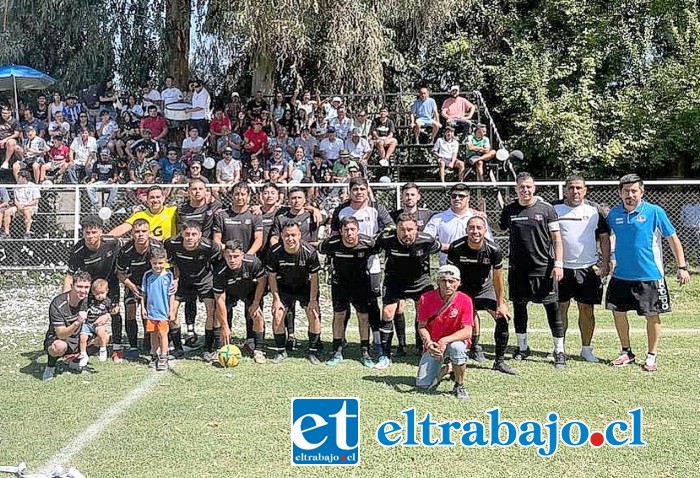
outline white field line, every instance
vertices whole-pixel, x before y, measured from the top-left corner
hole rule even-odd
[[[40,473],[48,475],[58,466],[64,467],[105,429],[135,403],[139,399],[150,390],[167,374],[154,372],[120,401],[114,404],[103,413],[95,422],[90,425],[79,435],[53,456],[46,464]]]
[[[676,328],[668,326],[664,327],[663,321],[662,326],[661,336],[680,335],[700,335],[700,328]],[[607,327],[605,328],[596,328],[594,332],[594,338],[597,333],[605,334],[617,334],[616,329]],[[546,334],[550,333],[550,329],[546,328],[528,328],[528,333],[542,334]],[[635,335],[646,335],[646,328],[630,328],[630,334]],[[577,324],[573,324],[573,328],[570,326],[567,330],[567,335],[580,335]],[[481,330],[486,330],[492,333],[493,327],[482,327]]]

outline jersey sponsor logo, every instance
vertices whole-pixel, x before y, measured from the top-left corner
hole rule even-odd
[[[541,214],[535,214],[534,217],[534,219],[538,221],[542,221],[543,219],[543,215]]]
[[[624,218],[620,217],[616,217],[618,218],[615,218],[615,224],[623,224],[624,222]]]
[[[646,216],[639,214],[636,220],[641,223],[646,221]]]
[[[245,225],[249,225],[251,224],[251,220],[250,219],[246,219],[244,222]]]

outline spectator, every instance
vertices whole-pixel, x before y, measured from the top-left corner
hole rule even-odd
[[[394,122],[390,119],[387,106],[380,109],[380,115],[372,122],[371,135],[373,144],[377,149],[380,155],[380,160],[390,160],[399,142],[395,139],[396,132]]]
[[[368,119],[367,114],[365,110],[361,110],[358,114],[353,126],[353,128],[359,131],[360,137],[365,139],[369,138],[372,128],[372,122]]]
[[[91,122],[89,116],[87,112],[81,112],[78,117],[78,121],[72,127],[70,136],[65,136],[64,139],[70,138],[71,139],[78,137],[80,132],[84,128],[88,129],[92,136],[95,132],[95,126],[93,122]]]
[[[421,128],[426,127],[431,128],[431,142],[434,142],[439,130],[441,126],[437,106],[433,98],[429,97],[429,90],[424,87],[419,89],[419,95],[412,107],[410,118],[410,125],[414,134],[416,143],[418,145]]]
[[[116,110],[115,105],[118,100],[118,95],[115,90],[113,81],[110,77],[102,83],[97,89],[96,93],[99,103],[99,110],[105,110],[109,111],[111,115],[116,115]]]
[[[218,154],[222,154],[226,148],[230,148],[232,151],[232,158],[240,161],[242,145],[242,138],[236,132],[231,132],[230,128],[224,125],[221,130],[222,134],[217,141],[217,146],[216,150]]]
[[[316,101],[311,100],[311,94],[309,90],[304,90],[301,101],[297,99],[298,90],[296,90],[292,99],[290,103],[295,107],[297,111],[304,111],[307,123],[313,118],[313,113],[317,106]],[[310,124],[307,124],[305,126],[310,126]],[[300,123],[300,127],[302,126]]]
[[[298,136],[299,124],[295,118],[293,117],[293,113],[291,109],[286,109],[283,113],[281,118],[277,121],[278,126],[277,127],[278,130],[284,128],[287,132],[289,136],[293,138]]]
[[[268,175],[269,179],[269,183],[274,184],[285,184],[288,182],[281,175],[280,170],[277,168],[273,168],[269,170]]]
[[[234,184],[240,181],[241,171],[241,165],[239,161],[233,158],[233,148],[228,147],[223,150],[223,158],[217,163],[216,170],[216,182],[220,184]]]
[[[328,127],[329,127],[329,122],[327,121],[325,112],[323,109],[319,109],[316,114],[316,118],[311,127],[311,134],[319,141],[323,140],[326,136]]]
[[[119,132],[119,127],[115,121],[112,118],[108,110],[103,110],[101,113],[101,120],[96,129],[97,139],[97,144],[99,149],[106,147],[110,150],[111,154],[116,154],[116,142]]]
[[[101,86],[100,84],[92,84],[82,92],[82,102],[85,106],[89,119],[90,124],[94,125],[100,112],[99,90]],[[80,132],[76,131],[76,137]],[[39,117],[36,113],[35,116]]]
[[[143,148],[146,152],[146,159],[157,160],[160,156],[160,145],[157,140],[152,139],[152,133],[150,129],[143,129],[141,138],[134,142],[128,147],[126,149],[127,156],[132,160],[135,156],[134,152],[138,147]]]
[[[49,114],[51,120],[55,120],[55,115],[59,112],[63,115],[63,110],[66,104],[63,102],[61,94],[58,92],[53,92],[53,102],[49,106]]]
[[[186,168],[185,164],[178,157],[177,149],[172,148],[168,150],[166,157],[159,160],[160,172],[160,179],[162,183],[171,183],[176,172],[179,171],[184,175]]]
[[[232,125],[232,132],[236,133],[242,137],[248,129],[250,125],[248,123],[247,117],[245,111],[239,111],[237,115],[230,118],[236,118],[235,124]]]
[[[70,166],[70,150],[68,146],[63,143],[63,138],[60,136],[56,136],[50,149],[49,149],[47,162],[41,166],[40,172],[39,183],[43,183],[45,180],[48,173],[50,172],[52,177],[56,180],[60,179]]]
[[[225,115],[223,109],[219,107],[214,109],[214,117],[211,122],[210,127],[210,140],[211,148],[215,149],[217,145],[217,141],[223,136],[223,127],[227,127],[230,131],[231,126],[231,122],[228,116]]]
[[[269,111],[269,105],[265,99],[264,101],[263,95],[261,90],[257,90],[254,94],[254,97],[247,103],[246,107],[248,115],[250,119],[261,117],[263,111]]]
[[[338,116],[338,110],[342,104],[342,100],[339,96],[334,96],[330,101],[327,99],[320,103],[322,104],[325,114],[326,118],[330,121]]]
[[[330,122],[331,126],[333,126],[336,132],[336,134],[341,140],[345,141],[348,137],[353,129],[353,123],[352,119],[346,116],[346,108],[342,106],[337,109],[337,117],[333,118]]]
[[[260,117],[262,124],[262,128],[265,133],[269,136],[276,136],[276,124],[272,119],[269,110],[263,110]]]
[[[69,156],[69,160],[70,164],[67,170],[68,179],[71,184],[78,184],[82,179],[90,176],[92,164],[94,162],[97,151],[97,143],[95,138],[91,136],[89,130],[83,129],[78,137],[73,140],[70,147]]]
[[[45,134],[45,126],[43,122],[34,116],[34,114],[31,109],[28,108],[23,111],[23,120],[20,121],[20,125],[23,132],[25,139],[27,136],[27,129],[30,127],[34,128],[38,135],[43,138]]]
[[[258,156],[253,156],[251,159],[250,164],[245,170],[245,180],[250,183],[257,184],[261,184],[265,182],[265,172],[260,163]]]
[[[453,126],[456,129],[461,127],[470,132],[471,126],[471,119],[475,112],[475,105],[468,101],[466,98],[459,96],[459,86],[455,85],[450,88],[450,98],[446,99],[443,103],[441,111],[441,115],[446,121],[447,125]]]
[[[321,183],[325,182],[324,178],[324,174],[328,171],[332,172],[333,164],[329,161],[325,159],[321,153],[316,153],[318,154],[314,154],[312,162],[309,163],[307,170],[307,177],[311,179],[314,183]]]
[[[77,102],[77,96],[73,94],[69,94],[66,99],[66,104],[63,109],[63,115],[64,119],[68,121],[72,127],[78,122],[79,116],[83,109],[81,104]]]
[[[183,156],[196,154],[201,152],[204,146],[204,139],[199,136],[199,129],[194,125],[189,128],[189,136],[183,140],[182,145],[182,152]]]
[[[48,134],[50,138],[60,135],[67,138],[70,134],[71,128],[70,123],[64,120],[62,110],[52,113],[53,120],[49,123],[48,128]]]
[[[154,175],[158,172],[159,164],[155,159],[149,159],[147,156],[147,149],[142,146],[136,148],[136,153],[135,158],[128,163],[129,177],[130,181],[137,184],[145,183],[145,172],[150,170]]]
[[[294,140],[288,136],[287,128],[281,126],[277,128],[277,136],[268,140],[268,148],[273,149],[277,146],[281,148],[284,156],[285,160],[289,161],[294,153],[295,149]]]
[[[48,104],[46,96],[41,92],[37,97],[37,105],[33,111],[33,116],[39,120],[46,124],[50,121]]]
[[[19,187],[14,189],[13,194],[13,206],[4,210],[3,215],[3,237],[10,237],[10,224],[12,219],[17,212],[22,212],[24,219],[25,233],[24,237],[29,239],[32,235],[31,228],[33,215],[37,212],[39,202],[41,195],[38,187],[30,181],[30,173],[27,171],[23,171],[18,174],[17,180]]]
[[[25,170],[32,174],[35,181],[38,181],[41,175],[41,166],[45,161],[45,156],[48,151],[48,147],[44,139],[39,136],[34,128],[30,126],[27,130],[27,137],[22,148],[17,148],[17,153],[23,159],[13,164],[13,174],[16,179],[20,170]]]
[[[182,92],[179,88],[175,86],[175,82],[173,76],[167,76],[165,80],[165,88],[161,91],[160,95],[164,109],[170,104],[180,102],[183,96]]]
[[[226,115],[233,120],[236,120],[239,116],[240,113],[243,113],[243,119],[245,119],[245,108],[241,102],[239,92],[233,92],[231,96],[231,102],[226,105],[225,110]],[[239,131],[234,128],[233,131]]]
[[[359,163],[366,165],[369,159],[371,148],[366,138],[361,136],[361,132],[359,128],[355,128],[352,133],[351,137],[345,141],[344,148],[349,151],[351,158]]]
[[[205,137],[209,131],[208,120],[210,113],[210,105],[211,99],[209,93],[204,87],[200,80],[196,80],[193,82],[194,90],[192,97],[192,107],[185,110],[191,113],[190,127],[197,127],[200,136]]]
[[[294,152],[292,160],[290,163],[290,168],[291,172],[290,175],[293,175],[294,170],[299,170],[303,174],[303,178],[307,176],[307,170],[308,162],[305,156],[305,150],[301,147],[297,147]]]
[[[116,161],[111,157],[109,149],[103,148],[100,153],[100,159],[93,166],[92,171],[92,175],[87,183],[93,185],[87,188],[87,192],[91,205],[91,213],[95,213],[101,204],[98,198],[98,191],[108,189],[108,198],[105,206],[109,208],[113,208],[117,198],[118,189],[114,187],[103,187],[117,182],[118,171]]]
[[[334,162],[338,159],[340,151],[343,149],[343,141],[337,138],[335,129],[333,127],[329,127],[327,131],[328,131],[328,136],[320,142],[320,150],[329,161]]]
[[[290,173],[290,167],[288,161],[284,158],[282,148],[276,145],[273,150],[273,154],[272,158],[268,162],[266,168],[268,179],[270,176],[270,172],[274,169],[278,170],[280,174],[280,179],[287,181],[289,177]]]
[[[125,154],[125,148],[129,148],[134,142],[141,139],[140,128],[140,123],[138,119],[136,119],[132,113],[128,111],[124,111],[121,118],[121,127],[119,133],[119,140],[116,142],[117,156],[122,158]]]
[[[284,100],[284,94],[280,91],[276,91],[270,110],[273,120],[278,122],[282,119],[285,112],[288,111],[291,113],[290,105]]]
[[[244,137],[244,145],[243,145],[245,153],[243,160],[244,162],[249,161],[250,156],[258,156],[262,153],[263,158],[260,158],[261,164],[264,158],[267,154],[267,150],[268,138],[266,133],[262,129],[262,121],[257,117],[253,122],[252,126],[245,132]]]
[[[306,128],[310,127],[312,122],[313,116],[309,117],[309,116],[305,110],[298,110],[296,118],[297,130],[299,133],[301,130],[301,128]]]
[[[196,160],[190,164],[189,168],[189,172],[187,180],[187,183],[191,183],[192,181],[197,180],[201,181],[206,184],[209,184],[209,180],[202,174],[202,164],[200,161]]]
[[[153,105],[147,109],[148,116],[142,119],[140,123],[141,133],[143,137],[145,130],[150,130],[152,137],[155,141],[165,141],[165,138],[168,134],[168,125],[166,121],[162,116],[158,115],[158,109]]]
[[[1,218],[4,213],[4,212],[9,206],[10,201],[10,197],[8,193],[6,188],[0,186],[0,216]]]
[[[144,116],[144,107],[138,103],[135,95],[131,94],[127,98],[127,102],[121,109],[121,114],[128,112],[133,115],[140,119]]]
[[[158,111],[163,111],[161,106],[162,102],[160,93],[155,89],[150,87],[150,85],[144,85],[142,88],[142,108],[147,110],[148,107],[152,106],[156,106],[158,109]]]
[[[445,183],[445,168],[457,169],[459,182],[463,181],[464,175],[465,165],[462,160],[457,159],[459,148],[459,143],[455,137],[453,126],[448,126],[445,130],[444,138],[438,138],[434,145],[432,150],[435,157],[437,158],[439,166],[440,181]]]
[[[467,142],[468,154],[466,159],[470,165],[476,168],[477,181],[484,181],[484,163],[492,159],[495,155],[495,151],[491,147],[489,139],[486,135],[486,126],[483,124],[478,124],[473,135],[468,135]]]
[[[304,151],[306,159],[311,159],[317,151],[319,144],[315,137],[311,135],[309,129],[305,127],[303,127],[300,132],[300,136],[296,139],[294,143],[296,147],[302,147]]]
[[[341,150],[339,153],[339,157],[337,161],[333,164],[333,171],[336,181],[340,182],[345,181],[348,175],[348,168],[353,167],[358,167],[356,162],[350,160],[350,153],[346,150]]]

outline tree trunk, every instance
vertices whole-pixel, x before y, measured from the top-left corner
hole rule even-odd
[[[252,56],[251,65],[253,71],[252,76],[252,90],[251,95],[254,91],[261,90],[266,94],[272,93],[274,88],[274,78],[275,64],[274,60],[266,57],[258,51]]]
[[[181,90],[185,91],[189,80],[189,61],[191,17],[191,4],[190,0],[166,0],[166,20],[165,43],[167,50],[167,60],[168,74],[175,78],[175,83]]]

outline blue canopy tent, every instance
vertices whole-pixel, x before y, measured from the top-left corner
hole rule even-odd
[[[0,91],[6,91],[13,90],[14,93],[15,105],[18,106],[18,91],[33,90],[42,90],[55,83],[55,79],[45,74],[30,67],[22,65],[5,65],[0,68]],[[14,109],[18,120],[19,120],[17,108]]]

